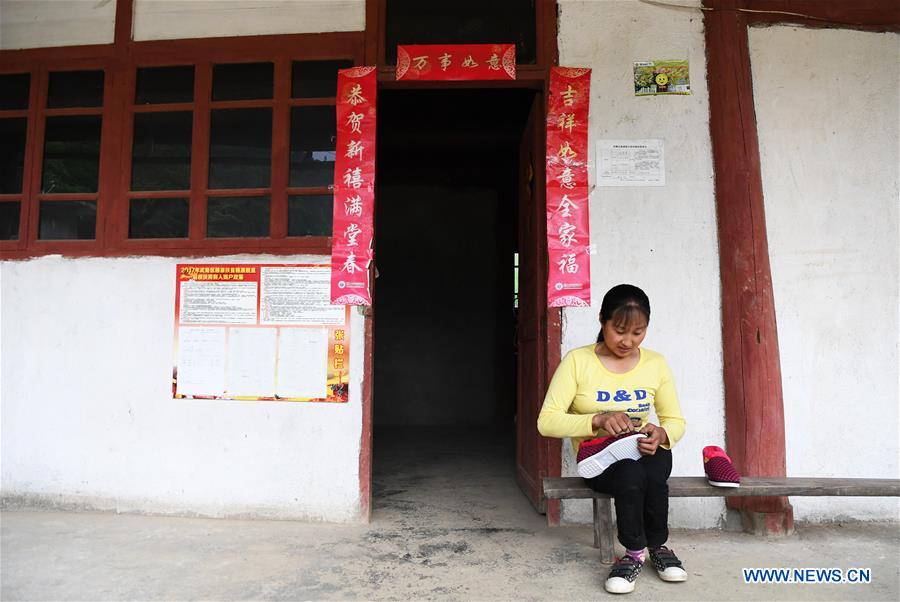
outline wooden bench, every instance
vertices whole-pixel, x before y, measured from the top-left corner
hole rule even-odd
[[[842,478],[786,478],[742,477],[740,488],[723,488],[709,485],[705,477],[669,477],[669,497],[783,496],[900,496],[900,479]],[[612,563],[615,537],[610,496],[590,489],[581,477],[551,477],[543,480],[544,494],[549,499],[593,499],[593,519],[594,547],[600,548],[602,563]]]

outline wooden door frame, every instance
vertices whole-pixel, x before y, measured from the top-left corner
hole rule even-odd
[[[532,65],[517,65],[517,80],[501,81],[427,82],[411,81],[396,81],[394,67],[385,64],[384,39],[386,8],[386,0],[366,0],[365,65],[377,65],[378,88],[411,90],[420,89],[532,89],[542,92],[545,99],[548,89],[550,67],[558,64],[557,30],[557,0],[536,0],[536,63]],[[360,520],[367,522],[371,521],[372,505],[372,469],[374,360],[373,325],[375,313],[374,305],[364,310],[364,367],[362,387],[362,425],[359,460],[359,480]],[[540,370],[543,380],[547,380],[560,361],[561,343],[561,313],[559,309],[547,308],[545,341],[547,352],[545,365]],[[548,439],[546,475],[558,477],[561,473],[561,439]],[[558,500],[549,500],[547,510],[548,523],[558,525],[560,518],[560,505]],[[374,282],[374,273],[369,281]],[[546,113],[545,104],[541,110]]]

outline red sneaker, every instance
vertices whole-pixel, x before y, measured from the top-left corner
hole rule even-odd
[[[619,460],[628,459],[638,460],[641,456],[637,443],[640,438],[647,437],[642,433],[633,432],[619,435],[602,437],[582,442],[577,455],[577,473],[584,478],[590,478],[600,475],[610,466]]]
[[[740,487],[740,476],[734,467],[729,457],[722,448],[715,446],[707,446],[703,450],[704,469],[709,483],[714,486],[721,487]]]

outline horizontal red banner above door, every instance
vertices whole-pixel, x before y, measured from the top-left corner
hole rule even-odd
[[[514,44],[465,44],[463,45],[398,45],[397,52],[396,79],[401,80],[456,81],[463,80],[516,80],[516,57]]]

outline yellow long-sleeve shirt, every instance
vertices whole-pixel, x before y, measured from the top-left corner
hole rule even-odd
[[[661,427],[666,430],[669,442],[664,448],[671,449],[683,435],[686,423],[682,415],[671,372],[662,354],[640,347],[640,359],[633,369],[620,374],[609,371],[598,358],[593,344],[571,350],[562,360],[550,383],[537,424],[539,432],[546,437],[571,438],[575,451],[583,440],[609,434],[592,428],[593,414],[616,411],[625,412],[642,426],[647,423],[651,406],[655,409]]]

